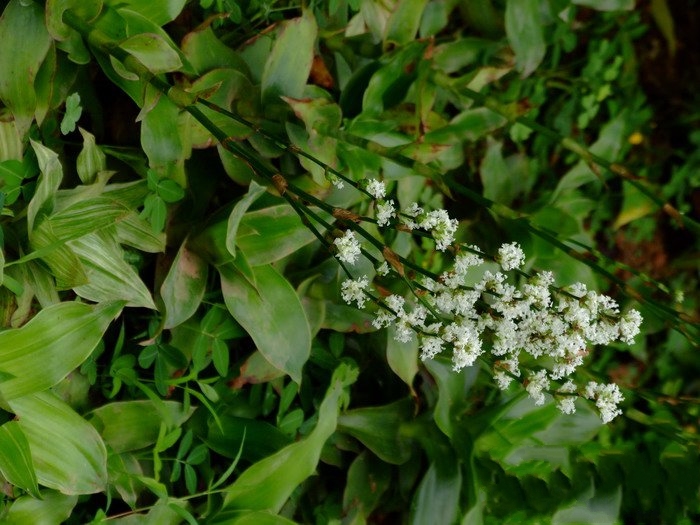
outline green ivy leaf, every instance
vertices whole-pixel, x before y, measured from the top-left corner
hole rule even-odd
[[[60,125],[61,133],[65,135],[76,130],[76,125],[82,113],[82,109],[80,96],[77,92],[67,96],[64,115]]]

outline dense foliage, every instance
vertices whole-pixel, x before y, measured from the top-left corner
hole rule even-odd
[[[698,235],[700,231],[700,103],[694,45],[700,26],[696,0],[684,12],[663,0],[386,0],[276,1],[272,0],[12,0],[0,4],[0,227],[0,438],[1,520],[8,523],[445,523],[475,524],[692,523],[700,519]],[[500,322],[511,316],[530,340],[547,347],[553,328],[535,320],[566,318],[565,330],[585,331],[568,316],[588,296],[586,335],[564,359],[520,341],[498,360]],[[546,371],[574,362],[577,385],[550,384]],[[468,317],[475,311],[474,332],[461,333],[425,319]],[[601,403],[606,382],[619,406]],[[586,387],[591,400],[566,397]],[[641,334],[633,337],[638,316],[644,317]],[[478,348],[459,341],[479,339]]]

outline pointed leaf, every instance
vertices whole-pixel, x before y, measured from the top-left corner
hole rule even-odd
[[[111,303],[94,306],[73,302],[67,302],[54,305],[42,310],[23,327],[0,332],[0,372],[9,378],[0,382],[0,394],[5,401],[49,388],[59,382],[87,358],[101,339],[108,325],[119,313],[122,307],[122,303]]]
[[[107,483],[107,454],[105,445],[96,430],[65,403],[49,392],[41,392],[10,401],[10,407],[18,417],[18,422],[28,440],[39,483],[68,495],[89,494],[105,491]]]
[[[538,0],[508,0],[506,4],[505,19],[506,34],[516,57],[516,66],[524,78],[528,76],[539,66],[545,55],[546,47],[543,32],[543,26],[539,11],[543,4]]]
[[[231,264],[219,266],[225,303],[232,315],[246,330],[252,338],[259,350],[272,365],[289,375],[298,384],[301,380],[301,370],[310,355],[311,340],[309,326],[301,303],[290,283],[271,266],[253,267],[257,288],[253,288],[248,280],[243,277]]]
[[[266,191],[265,187],[258,185],[255,181],[251,181],[248,191],[244,197],[235,205],[228,219],[226,238],[226,247],[228,251],[232,256],[236,257],[236,239],[240,222],[250,206]]]
[[[208,263],[195,252],[189,249],[185,240],[181,246],[161,286],[160,293],[165,307],[164,328],[169,329],[179,325],[191,317],[199,307],[205,292],[208,273]]]
[[[70,242],[70,246],[78,256],[85,268],[89,283],[73,289],[80,296],[90,300],[98,302],[115,300],[126,301],[126,306],[142,307],[156,309],[155,305],[148,289],[134,269],[124,259],[124,252],[114,239],[103,232],[85,235],[79,239]]]
[[[164,38],[157,34],[149,33],[139,33],[120,43],[120,47],[139,60],[152,73],[156,74],[175,71],[180,69],[182,65],[179,55],[168,43]]]
[[[51,39],[45,27],[43,9],[39,4],[22,2],[21,0],[12,0],[5,7],[0,20],[0,40],[3,44],[3,50],[0,54],[0,100],[11,110],[20,136],[24,136],[32,122],[37,103],[34,82],[37,73],[51,45]]]
[[[324,444],[335,430],[337,423],[339,410],[344,403],[345,389],[356,381],[358,370],[342,363],[334,372],[331,383],[318,411],[318,421],[315,428],[306,438],[287,447],[249,467],[225,492],[224,509],[268,510],[278,512],[296,488],[315,471]]]
[[[316,19],[309,10],[304,9],[303,16],[286,22],[279,34],[265,65],[262,77],[262,99],[268,101],[277,100],[280,95],[296,98],[301,98],[305,86],[311,70],[317,33]]]
[[[95,179],[97,173],[106,169],[106,156],[96,144],[94,135],[79,127],[79,130],[83,138],[83,148],[79,154],[77,160],[77,169],[79,177],[84,184],[91,184]]]
[[[71,496],[52,491],[44,490],[41,494],[41,500],[30,496],[22,496],[16,499],[11,505],[8,512],[3,518],[6,523],[16,525],[24,525],[51,524],[62,523],[69,518],[78,500],[78,496]]]
[[[0,427],[0,471],[6,480],[18,487],[25,490],[35,498],[39,498],[37,479],[32,459],[28,441],[17,421],[10,421]]]
[[[35,222],[39,220],[41,216],[50,214],[53,209],[55,196],[63,177],[62,168],[57,154],[39,143],[31,141],[31,144],[35,152],[41,173],[39,177],[36,189],[33,197],[28,206],[27,215],[28,229],[31,234],[35,226]]]

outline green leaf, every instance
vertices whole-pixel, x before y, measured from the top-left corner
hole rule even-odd
[[[43,9],[39,4],[24,2],[20,0],[12,0],[5,7],[0,20],[0,40],[3,44],[3,50],[0,54],[0,99],[10,110],[14,116],[16,128],[20,137],[24,137],[32,122],[37,104],[34,82],[37,74],[51,44],[51,38],[45,27]]]
[[[74,288],[76,294],[87,299],[98,302],[115,300],[126,301],[127,306],[151,308],[155,310],[156,308],[148,288],[143,282],[132,266],[125,261],[123,250],[112,237],[103,232],[96,232],[82,237],[69,243],[71,247],[80,259],[85,269],[88,279],[88,283]]]
[[[186,177],[184,171],[184,161],[191,156],[191,146],[188,135],[189,127],[187,123],[189,119],[188,114],[181,112],[179,108],[166,97],[160,97],[154,107],[143,118],[141,128],[141,145],[148,158],[150,168],[156,171],[160,178],[171,179],[182,188],[186,187]]]
[[[39,221],[45,216],[49,214],[53,211],[55,196],[63,177],[62,168],[57,154],[34,140],[30,141],[36,155],[39,166],[41,172],[34,195],[28,206],[27,215],[28,230],[30,238],[35,226],[35,222]]]
[[[199,75],[218,69],[234,69],[249,77],[248,67],[243,59],[230,47],[224,44],[216,35],[210,26],[200,27],[185,35],[182,41],[182,51]]]
[[[0,383],[0,395],[6,401],[49,388],[59,382],[82,363],[92,352],[101,339],[108,325],[121,311],[123,303],[110,303],[94,306],[73,302],[57,304],[43,309],[23,327],[0,332],[0,372],[9,377]]]
[[[107,454],[105,445],[96,430],[65,403],[49,392],[41,392],[10,401],[10,407],[17,416],[19,424],[28,440],[39,483],[68,495],[89,494],[105,491],[107,483]]]
[[[313,14],[305,8],[302,16],[285,22],[274,44],[271,52],[266,62],[262,76],[262,95],[263,101],[277,101],[279,96],[286,96],[294,98],[301,98],[311,70],[317,34],[316,20]]]
[[[81,19],[87,22],[91,21],[99,15],[103,5],[101,0],[47,0],[46,5],[46,26],[49,32],[54,39],[61,41],[67,40],[71,35],[75,35],[80,40],[81,40],[78,34],[63,22],[63,15],[65,11],[70,9],[73,13]]]
[[[502,127],[507,123],[507,119],[501,115],[485,107],[473,109],[468,109],[455,116],[448,124],[426,134],[423,141],[430,144],[438,144],[443,145],[458,144],[467,141],[475,141]]]
[[[376,455],[385,462],[393,464],[404,464],[411,456],[410,442],[401,433],[401,425],[410,421],[414,410],[413,402],[409,399],[403,399],[384,406],[363,408],[347,411],[339,417],[338,428],[359,440]]]
[[[357,456],[348,469],[346,482],[343,495],[343,511],[345,515],[362,517],[358,520],[361,524],[378,505],[382,496],[390,485],[392,472],[389,465],[367,451],[363,452]]]
[[[515,175],[506,163],[502,155],[502,142],[494,140],[489,137],[486,153],[482,161],[480,171],[481,179],[483,186],[483,196],[489,199],[502,204],[510,205],[517,194],[519,187],[522,183],[519,177],[513,176]]]
[[[460,470],[453,461],[450,467],[440,469],[435,462],[431,463],[418,488],[411,507],[410,523],[418,525],[429,523],[454,523],[460,512],[459,501],[462,480]]]
[[[438,390],[438,400],[434,410],[433,417],[439,429],[449,437],[453,437],[455,423],[458,419],[457,415],[465,412],[469,404],[469,392],[476,379],[478,368],[474,367],[469,368],[458,374],[453,373],[451,362],[439,359],[425,360],[425,365],[437,384]]]
[[[528,77],[539,65],[545,56],[546,48],[543,33],[543,25],[539,11],[542,7],[540,0],[508,0],[506,4],[505,19],[506,35],[516,57],[516,67],[521,73],[522,77]]]
[[[416,394],[413,388],[413,382],[415,377],[418,372],[418,339],[414,338],[408,343],[401,343],[394,338],[395,330],[393,324],[387,332],[387,339],[386,350],[387,362],[396,375],[408,386],[414,397]]]
[[[622,499],[622,490],[619,486],[614,492],[606,494],[594,489],[592,483],[590,489],[577,496],[573,504],[563,506],[553,514],[551,523],[554,525],[578,525],[584,523],[593,523],[601,525],[614,525],[620,522],[619,518]]]
[[[0,472],[7,481],[20,488],[25,490],[35,498],[40,498],[36,476],[28,441],[17,421],[11,421],[0,426]]]
[[[635,4],[635,0],[573,0],[572,3],[578,5],[590,7],[597,10],[604,11],[631,10],[634,9]]]
[[[239,224],[250,206],[266,191],[265,187],[258,185],[255,181],[251,181],[248,191],[244,197],[238,202],[237,202],[228,218],[226,234],[226,247],[229,253],[235,258],[236,254],[236,239],[238,232]]]
[[[324,444],[336,429],[339,411],[345,402],[346,390],[357,378],[358,370],[342,363],[334,372],[331,383],[318,411],[318,421],[313,431],[305,438],[254,464],[241,474],[234,483],[225,490],[224,509],[268,510],[278,512],[294,491],[303,481],[314,473]]]
[[[248,461],[255,462],[278,451],[284,447],[290,444],[290,438],[280,432],[278,428],[262,420],[225,415],[221,415],[220,419],[221,427],[211,420],[208,429],[208,433],[205,441],[210,448],[217,453],[229,458],[234,458],[242,445],[242,457]]]
[[[82,109],[80,96],[78,93],[74,93],[66,98],[65,112],[60,125],[61,133],[65,135],[75,130],[78,121],[82,113]]]
[[[54,491],[44,490],[41,494],[41,500],[31,496],[22,496],[13,501],[9,507],[7,514],[3,516],[3,521],[8,524],[17,525],[51,525],[64,522],[71,516],[73,509],[79,500],[77,496],[61,494]]]
[[[407,44],[415,39],[423,13],[428,0],[400,0],[393,9],[387,23],[384,41],[385,46],[394,45],[399,46]]]
[[[131,400],[133,401],[116,402],[103,405],[88,414],[87,419],[101,434],[105,442],[117,453],[142,449],[154,444],[158,438],[161,422],[170,428],[180,427],[193,414],[194,408],[186,410],[181,403],[173,401],[161,401],[157,402],[150,400]]]
[[[315,240],[314,236],[304,224],[291,206],[286,204],[270,207],[246,213],[240,221],[236,243],[237,247],[244,252],[251,266],[256,266],[267,264],[283,258]],[[333,220],[329,215],[314,208],[314,211],[329,222]]]
[[[96,144],[94,135],[79,127],[79,130],[83,138],[83,148],[77,158],[77,171],[81,181],[85,184],[91,184],[95,179],[97,173],[106,170],[106,156]]]
[[[271,364],[291,377],[298,384],[301,380],[301,370],[310,355],[311,340],[309,326],[301,303],[290,283],[271,266],[260,266],[252,268],[258,285],[256,289],[230,264],[219,266],[222,289],[226,306],[233,316],[251,336],[258,349]]]
[[[222,339],[215,338],[212,342],[212,359],[216,370],[221,377],[227,377],[229,370],[229,351],[228,346]]]
[[[141,33],[133,36],[120,43],[120,47],[136,58],[153,74],[157,74],[175,71],[179,70],[183,64],[177,51],[171,47],[169,43],[160,35],[151,33]]]
[[[106,0],[105,3],[109,6],[118,9],[128,9],[136,12],[158,26],[162,26],[175,19],[181,12],[187,0],[150,0],[146,3],[141,0]]]
[[[165,330],[179,325],[191,317],[197,310],[204,296],[208,273],[208,263],[195,252],[189,249],[185,239],[182,244],[161,286],[160,291],[165,308],[165,314],[163,322]]]
[[[28,174],[25,165],[21,162],[17,160],[5,160],[0,163],[0,190],[5,196],[4,204],[7,206],[12,204],[16,201],[20,194],[21,185]]]

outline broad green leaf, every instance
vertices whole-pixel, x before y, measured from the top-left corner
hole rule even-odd
[[[188,248],[186,239],[182,244],[161,286],[160,292],[165,308],[165,314],[163,322],[165,330],[179,325],[191,317],[199,307],[205,292],[208,273],[208,263],[196,252]]]
[[[145,116],[142,121],[141,132],[141,145],[149,160],[149,167],[156,171],[161,178],[170,178],[183,188],[187,185],[184,170],[185,159],[189,158],[191,153],[191,146],[189,141],[187,121],[190,116],[181,112],[179,108],[166,97],[160,97],[157,103]]]
[[[432,144],[438,144],[442,145],[457,144],[467,141],[473,142],[504,126],[507,122],[507,118],[484,107],[473,109],[468,109],[462,112],[455,117],[446,125],[434,131],[427,133],[424,138],[424,142]]]
[[[37,73],[51,45],[51,38],[45,27],[43,8],[34,2],[27,3],[20,0],[11,0],[5,7],[0,20],[0,40],[3,44],[3,50],[0,54],[0,99],[12,112],[19,135],[23,137],[28,130],[34,117],[37,102],[34,81]]]
[[[43,309],[23,327],[0,332],[0,371],[4,377],[9,377],[0,383],[0,395],[6,401],[49,388],[60,381],[76,368],[92,353],[110,322],[120,313],[123,304],[111,303],[94,306],[73,302],[64,302]]]
[[[343,495],[343,514],[351,518],[349,523],[361,523],[366,519],[379,503],[383,494],[390,486],[392,470],[389,465],[367,451],[363,451],[352,463],[348,469],[347,478]],[[359,521],[352,520],[356,515]]]
[[[506,163],[502,155],[502,142],[494,140],[489,137],[486,153],[481,163],[480,172],[483,188],[483,196],[495,202],[507,205],[511,204],[523,182],[518,175],[513,172]]]
[[[249,77],[249,70],[244,60],[231,48],[225,45],[215,34],[211,27],[207,26],[198,28],[186,35],[182,41],[182,51],[199,75],[201,75],[215,69],[233,69]]]
[[[96,430],[65,403],[49,392],[41,392],[9,401],[11,409],[17,416],[19,424],[28,440],[39,483],[69,495],[90,494],[105,491],[107,483],[107,454],[105,445]]]
[[[410,518],[410,524],[421,525],[427,523],[454,523],[460,513],[459,503],[462,479],[460,469],[453,461],[450,468],[438,468],[437,464],[432,462],[421,482],[413,499]]]
[[[621,209],[612,226],[613,229],[618,229],[627,224],[635,220],[653,213],[657,208],[656,204],[646,195],[636,187],[626,183],[623,187],[623,201]]]
[[[0,426],[0,472],[7,481],[16,486],[27,491],[31,495],[36,498],[40,498],[36,476],[28,441],[17,421],[11,421]]]
[[[578,5],[590,7],[597,10],[604,11],[631,10],[634,9],[635,4],[635,0],[573,0],[572,3]]]
[[[34,251],[27,257],[40,257],[47,266],[54,277],[57,290],[67,290],[77,286],[86,284],[88,280],[85,270],[80,260],[73,250],[68,246],[64,240],[58,238],[51,230],[51,225],[44,220],[32,234],[31,245]]]
[[[313,14],[305,8],[302,16],[285,22],[274,44],[271,52],[265,64],[261,83],[263,101],[277,101],[279,96],[286,96],[294,98],[301,98],[311,69],[317,34],[316,20]]]
[[[31,145],[35,152],[41,173],[39,177],[36,189],[33,197],[28,206],[27,215],[28,229],[30,236],[34,229],[35,225],[44,215],[50,214],[53,210],[55,195],[62,180],[63,176],[62,168],[57,154],[39,143],[32,140]]]
[[[598,525],[615,525],[619,523],[620,509],[622,502],[622,487],[618,486],[613,492],[607,493],[594,489],[593,483],[589,489],[577,496],[574,503],[563,506],[554,513],[551,521],[552,525],[577,525],[585,523],[594,523]]]
[[[249,263],[253,266],[257,266],[267,264],[283,258],[315,240],[314,236],[304,224],[291,206],[283,204],[249,212],[244,215],[239,224],[236,246],[245,253]],[[319,210],[313,210],[330,223],[334,220],[329,215]]]
[[[606,159],[615,159],[619,153],[624,142],[626,123],[629,116],[624,112],[622,112],[601,128],[600,134],[595,143],[588,148],[592,153]],[[585,184],[597,181],[600,185],[603,181],[591,169],[586,161],[581,160],[560,179],[552,196],[551,202],[555,202],[561,194],[578,188]]]
[[[104,440],[114,451],[119,453],[127,451],[139,450],[154,444],[158,437],[161,423],[165,423],[168,428],[178,428],[193,414],[194,408],[186,409],[181,403],[173,401],[160,401],[156,403],[151,400],[131,400],[133,401],[116,402],[103,405],[94,410],[87,415],[87,419],[99,432]]]
[[[94,232],[108,228],[123,220],[134,212],[121,202],[104,197],[89,198],[75,203],[51,215],[36,229],[39,230],[46,224],[47,229],[54,235],[62,241],[74,240]]]
[[[47,0],[46,5],[46,25],[51,36],[57,40],[62,41],[68,39],[71,34],[77,33],[63,22],[63,15],[66,10],[70,10],[78,17],[86,22],[89,22],[99,15],[103,5],[101,0]]]
[[[157,253],[165,251],[165,233],[161,232],[154,232],[150,224],[135,212],[131,212],[126,218],[116,224],[116,232],[118,243],[133,247],[141,251],[149,253]]]
[[[146,3],[141,0],[106,0],[106,4],[111,7],[118,9],[128,9],[136,12],[158,26],[162,26],[175,19],[181,12],[187,0],[150,0]]]
[[[313,431],[305,438],[254,464],[241,474],[234,483],[226,489],[224,500],[224,509],[267,510],[278,512],[294,491],[303,481],[314,473],[324,444],[336,429],[339,411],[346,402],[346,388],[355,382],[359,370],[343,363],[334,372],[330,385],[318,411],[318,421]]]
[[[97,173],[106,169],[106,156],[96,144],[94,135],[79,127],[79,130],[83,138],[83,147],[77,158],[77,171],[81,181],[85,184],[91,184],[95,179]]]
[[[338,418],[338,429],[351,435],[360,441],[377,456],[385,462],[393,464],[403,464],[410,458],[410,442],[401,433],[402,424],[407,423],[411,420],[414,408],[412,401],[408,399],[403,399],[384,406],[361,408],[345,412]]]
[[[257,289],[231,265],[227,264],[219,267],[222,289],[226,305],[232,315],[251,336],[258,349],[269,362],[279,370],[289,375],[298,384],[301,380],[301,371],[310,354],[311,340],[309,326],[301,303],[290,283],[270,265],[253,267]]]
[[[212,519],[207,522],[213,525],[295,525],[298,523],[280,515],[269,511],[251,511],[225,510],[215,515]]]
[[[228,218],[226,238],[226,247],[229,253],[235,258],[236,254],[236,241],[239,225],[244,215],[252,204],[266,191],[265,187],[258,185],[255,181],[251,181],[248,191],[244,197],[238,202],[237,202]]]
[[[471,367],[457,374],[452,369],[451,363],[441,359],[425,360],[425,365],[437,384],[438,390],[438,400],[434,410],[433,417],[439,429],[446,435],[452,438],[454,434],[454,425],[457,419],[457,414],[464,413],[469,403],[469,391],[475,382],[478,371],[478,367]]]
[[[125,261],[123,250],[112,237],[104,232],[96,232],[72,241],[68,244],[78,256],[84,266],[88,280],[87,284],[75,287],[74,291],[81,297],[98,302],[115,300],[126,301],[126,306],[141,307],[156,309],[148,287],[143,282],[132,266]]]
[[[75,130],[77,122],[82,114],[82,107],[80,104],[81,99],[79,93],[74,93],[67,97],[65,104],[65,111],[60,126],[61,133],[65,135]]]
[[[546,48],[543,33],[543,25],[539,11],[542,7],[540,0],[508,0],[506,4],[505,19],[506,35],[516,57],[516,67],[521,73],[522,77],[527,77],[537,68],[545,56]]]
[[[14,160],[21,161],[23,149],[21,136],[20,137],[16,122],[13,120],[8,122],[0,121],[0,161]]]
[[[23,181],[29,174],[24,163],[13,159],[0,162],[0,190],[5,194],[4,203],[6,206],[14,203],[20,195],[20,189]],[[1,149],[3,144],[0,144]]]
[[[157,34],[147,33],[143,33],[135,35],[120,43],[120,47],[139,60],[152,73],[156,74],[170,72],[179,70],[183,65],[179,55],[169,44],[164,38]]]
[[[262,420],[225,415],[220,417],[221,428],[213,420],[209,422],[206,443],[212,450],[229,458],[234,458],[242,445],[242,458],[251,462],[256,462],[265,457],[269,456],[290,444],[290,438],[280,432],[278,428]]]
[[[400,0],[394,8],[387,22],[386,31],[384,39],[385,46],[394,45],[401,46],[413,41],[418,31],[427,0]]]
[[[44,490],[41,494],[41,499],[26,495],[18,498],[11,503],[8,513],[3,518],[5,523],[13,525],[54,525],[58,523],[62,523],[70,517],[73,510],[78,501],[78,497],[74,495],[66,495],[54,491]]]
[[[413,386],[413,382],[418,371],[418,339],[414,338],[408,343],[402,343],[395,340],[395,328],[392,326],[387,332],[387,341],[386,350],[387,362],[396,375],[409,387],[412,395],[416,396]]]

